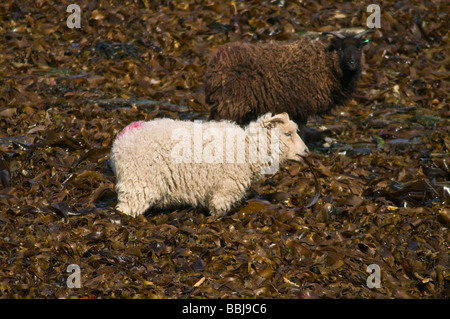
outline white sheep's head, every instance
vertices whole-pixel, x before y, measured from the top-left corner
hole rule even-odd
[[[308,148],[298,134],[298,127],[296,123],[290,120],[288,113],[281,113],[273,116],[269,114],[266,115],[264,119],[263,126],[268,129],[274,128],[278,129],[279,151],[279,158],[280,162],[284,162],[286,160],[301,161],[303,157],[309,156],[309,150]]]
[[[360,70],[361,51],[363,47],[368,41],[363,39],[363,36],[374,31],[373,29],[371,29],[355,34],[345,33],[327,32],[323,32],[322,35],[329,34],[335,36],[332,38],[328,47],[328,51],[336,51],[338,55],[341,69],[345,72],[359,72]]]

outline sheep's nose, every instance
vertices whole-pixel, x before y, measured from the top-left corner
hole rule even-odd
[[[310,153],[309,149],[305,149],[302,154],[297,154],[298,156],[303,157],[307,157],[311,154]]]

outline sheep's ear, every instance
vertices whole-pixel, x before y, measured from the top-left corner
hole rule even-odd
[[[364,41],[363,36],[365,36],[367,34],[375,32],[373,29],[369,29],[355,35],[354,38],[356,39],[360,39],[361,43],[360,46],[361,48],[366,45],[369,41],[370,40],[365,39]]]
[[[361,44],[361,47],[365,46],[368,42],[369,44],[369,40],[367,39],[365,40],[363,40]]]
[[[268,128],[274,127],[278,124],[285,124],[290,121],[289,116],[286,112],[284,112],[279,114],[278,114],[270,118],[264,122],[264,126]]]

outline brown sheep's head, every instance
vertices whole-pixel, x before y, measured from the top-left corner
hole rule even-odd
[[[327,32],[323,32],[322,35],[329,34],[334,36],[331,40],[328,47],[328,51],[336,51],[338,55],[341,69],[345,72],[351,72],[349,73],[359,72],[360,68],[361,50],[368,41],[363,39],[363,37],[366,33],[374,32],[373,28],[356,34],[345,33]]]

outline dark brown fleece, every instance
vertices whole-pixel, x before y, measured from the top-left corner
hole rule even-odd
[[[234,120],[243,125],[254,119],[259,115],[268,112],[276,113],[287,112],[296,123],[303,126],[307,121],[308,116],[329,112],[334,106],[343,104],[350,96],[355,89],[360,70],[344,74],[339,65],[339,60],[336,51],[329,51],[324,43],[307,39],[302,39],[293,42],[285,43],[269,43],[263,44],[233,43],[220,47],[217,52],[211,59],[207,68],[205,82],[206,101],[211,107],[211,119],[217,120],[222,119]]]

